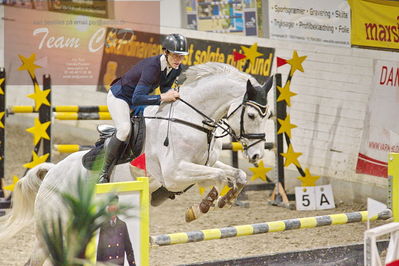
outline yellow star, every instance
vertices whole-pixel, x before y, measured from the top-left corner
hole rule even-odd
[[[198,185],[200,195],[203,195],[205,193],[206,189],[205,187],[199,186]]]
[[[227,192],[231,190],[231,187],[230,187],[226,185],[225,185],[220,193],[220,196],[223,196],[227,194]]]
[[[297,159],[303,153],[295,152],[294,151],[291,143],[288,148],[288,149],[287,153],[281,153],[282,156],[286,158],[284,166],[288,166],[292,163],[299,167],[300,167],[300,165]]]
[[[34,53],[28,58],[27,58],[21,55],[18,55],[21,61],[22,61],[22,65],[17,69],[21,71],[23,70],[27,70],[32,78],[35,77],[35,73],[34,73],[36,68],[41,68],[41,66],[33,64],[36,59],[36,55]]]
[[[3,115],[4,117],[5,112],[0,112],[0,128],[4,128],[4,125],[2,121],[3,119]]]
[[[298,95],[295,93],[290,91],[290,81],[287,81],[284,87],[277,86],[278,91],[279,89],[280,94],[277,100],[277,102],[285,100],[288,106],[291,106],[290,98],[293,96]]]
[[[0,81],[0,86],[2,86],[3,83],[5,79],[3,78],[1,78]],[[0,94],[3,95],[4,95],[4,92],[2,88],[0,87]]]
[[[35,111],[38,111],[42,104],[44,104],[50,106],[50,104],[47,98],[48,94],[50,93],[50,89],[44,90],[44,91],[40,89],[40,87],[36,82],[34,85],[34,93],[27,96],[35,101]]]
[[[225,185],[220,193],[219,197],[220,196],[224,196],[231,188],[229,186]],[[207,188],[205,187],[199,186],[199,191],[200,195],[202,195],[206,192]],[[210,189],[214,186],[209,186],[211,187],[207,187]]]
[[[258,52],[257,49],[257,43],[254,43],[250,48],[244,47],[246,46],[241,46],[241,49],[243,49],[245,55],[248,60],[250,60],[251,64],[253,65],[255,63],[255,59],[258,57],[263,55],[263,54]]]
[[[299,71],[304,72],[304,70],[302,66],[303,61],[307,58],[307,56],[303,56],[299,57],[297,52],[298,51],[294,50],[293,55],[291,59],[287,60],[287,63],[291,65],[290,75],[291,75],[297,70],[301,70]]]
[[[49,120],[49,122],[41,123],[40,122],[38,118],[35,118],[34,122],[34,126],[25,130],[28,132],[29,132],[34,135],[34,145],[36,145],[38,143],[41,138],[46,138],[44,139],[50,140],[50,138],[48,135],[46,131],[47,129],[51,123]]]
[[[297,177],[301,182],[301,185],[305,187],[312,186],[316,186],[316,181],[321,177],[319,176],[312,176],[308,168],[306,168],[305,170],[305,174],[304,178],[303,176]]]
[[[267,178],[267,174],[271,169],[272,171],[272,168],[264,167],[264,163],[263,160],[261,160],[258,165],[257,167],[250,167],[249,169],[253,174],[251,178],[251,181],[253,181],[259,178],[260,179],[266,182],[267,181],[266,176]]]
[[[17,176],[13,176],[13,183],[11,185],[5,186],[3,188],[4,190],[13,191],[16,183],[18,182],[19,178]]]
[[[23,165],[23,167],[27,168],[31,168],[35,167],[35,166],[40,164],[46,162],[46,161],[49,156],[49,154],[48,153],[39,157],[33,150],[32,153],[32,161],[29,163]]]
[[[278,120],[280,124],[280,127],[277,133],[278,134],[286,133],[290,139],[291,137],[291,129],[296,128],[297,126],[291,123],[290,120],[290,116],[288,113],[285,120],[279,119]]]

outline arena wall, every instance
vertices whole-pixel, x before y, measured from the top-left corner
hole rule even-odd
[[[385,200],[387,179],[383,178],[356,174],[355,170],[364,124],[368,102],[370,96],[375,60],[384,60],[399,61],[399,53],[356,48],[344,48],[303,43],[272,40],[263,38],[247,37],[194,31],[175,28],[161,28],[161,33],[179,32],[191,38],[238,43],[245,45],[251,45],[256,42],[261,46],[272,47],[276,49],[276,56],[287,59],[291,58],[294,50],[298,52],[299,56],[308,56],[303,65],[304,73],[297,71],[292,81],[291,90],[299,95],[291,99],[292,105],[288,110],[292,123],[299,126],[292,131],[292,141],[295,151],[303,153],[299,160],[304,168],[309,168],[312,174],[322,176],[321,184],[332,182],[336,198],[344,200],[364,201],[368,196],[381,200]],[[106,105],[106,93],[97,92],[95,86],[53,86],[53,101],[55,105]],[[31,99],[24,97],[32,92],[33,88],[29,86],[18,87],[8,86],[7,105],[27,105],[32,104]],[[53,134],[66,134],[62,125],[75,127],[84,130],[85,134],[92,132],[93,139],[97,138],[94,132],[95,126],[102,121],[57,121],[59,130]],[[287,183],[289,187],[299,185],[299,181],[294,178],[300,175],[295,168],[290,168],[287,172]],[[283,82],[286,78],[290,66],[283,66],[276,70],[276,66],[274,62],[273,73],[277,71],[283,74]],[[265,164],[274,165],[274,155],[271,151],[266,153]],[[268,124],[267,131],[270,140],[274,140],[272,124]],[[0,54],[4,54],[4,43],[0,41]],[[28,118],[22,117],[13,121],[26,122]],[[1,35],[3,36],[3,20],[0,21]],[[4,63],[4,58],[0,56],[0,65]],[[4,8],[0,5],[0,16]],[[244,161],[242,167],[248,166]],[[76,134],[80,134],[78,130],[74,130]]]

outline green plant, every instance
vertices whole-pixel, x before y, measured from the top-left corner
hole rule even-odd
[[[107,206],[117,197],[116,194],[108,194],[100,200],[96,199],[95,192],[97,177],[87,179],[79,178],[77,179],[75,194],[58,192],[62,198],[65,205],[66,212],[66,216],[62,217],[61,212],[55,215],[53,219],[45,221],[41,224],[42,237],[47,247],[52,265],[63,266],[74,266],[83,265],[89,263],[84,254],[89,243],[95,235],[97,231],[105,221],[109,220],[112,214],[107,212]],[[117,214],[125,214],[129,207],[120,204]]]

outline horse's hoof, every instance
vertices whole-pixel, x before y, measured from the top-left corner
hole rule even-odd
[[[193,221],[197,219],[197,218],[193,209],[193,207],[191,207],[187,209],[185,213],[185,221],[188,223]]]

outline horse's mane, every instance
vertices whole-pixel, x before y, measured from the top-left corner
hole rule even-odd
[[[186,85],[193,82],[197,81],[200,79],[213,75],[226,73],[227,74],[232,74],[231,77],[237,80],[241,80],[246,81],[250,78],[252,85],[258,85],[258,82],[250,75],[240,71],[236,68],[230,65],[222,63],[212,62],[207,62],[207,63],[191,66],[185,71],[186,79],[184,83]]]

